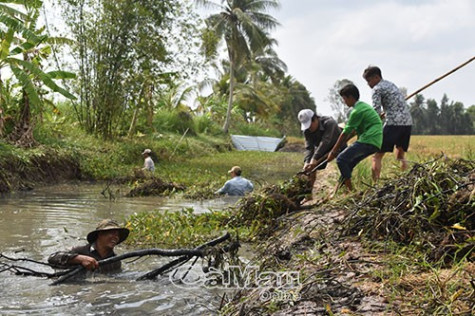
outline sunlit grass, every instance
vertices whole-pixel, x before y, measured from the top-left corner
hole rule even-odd
[[[417,135],[411,137],[411,142],[408,154],[408,159],[412,161],[420,161],[443,154],[451,158],[462,158],[471,160],[475,159],[475,136],[459,135],[455,135],[427,136]]]
[[[193,157],[187,160],[182,160],[178,162],[164,162],[158,166],[156,173],[160,177],[162,174],[165,178],[174,179],[188,185],[205,182],[215,182],[224,183],[224,181],[229,180],[228,170],[233,166],[237,165],[241,167],[242,171],[242,176],[251,180],[260,186],[269,183],[276,183],[287,179],[291,177],[301,170],[303,158],[301,153],[268,152],[250,151],[233,151],[201,157]]]

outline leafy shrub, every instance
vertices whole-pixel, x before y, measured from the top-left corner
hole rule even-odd
[[[194,122],[191,114],[187,112],[183,111],[175,110],[159,110],[154,117],[153,124],[156,130],[162,133],[165,132],[169,132],[182,134],[187,133],[187,135],[195,135]]]
[[[201,133],[213,135],[222,135],[223,133],[221,126],[220,126],[213,120],[207,115],[202,115],[198,116],[194,116],[194,125],[196,132]]]

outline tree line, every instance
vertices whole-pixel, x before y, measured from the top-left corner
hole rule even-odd
[[[435,99],[425,99],[423,95],[416,95],[414,99],[410,104],[410,109],[413,120],[413,126],[412,133],[420,135],[473,135],[475,131],[474,125],[475,121],[475,105],[470,106],[466,111],[462,102],[449,101],[448,97],[444,94],[439,105]]]
[[[51,2],[62,12],[65,25],[40,25],[40,16],[49,17],[44,5],[47,0],[0,0],[0,137],[21,146],[34,146],[34,127],[65,115],[52,96],[59,93],[65,98],[69,114],[85,132],[109,139],[159,133],[171,112],[179,118],[177,133],[186,131],[185,124],[192,117],[207,125],[219,125],[223,134],[243,126],[259,126],[266,130],[274,130],[282,135],[299,135],[300,131],[295,118],[301,109],[317,107],[305,86],[288,74],[285,62],[280,59],[275,50],[277,43],[269,34],[280,24],[268,11],[279,8],[279,0],[244,0],[216,1],[208,0],[136,0],[60,0]],[[415,122],[415,133],[474,133],[467,126],[475,120],[460,103],[441,103],[440,110],[434,100],[421,101],[411,107]],[[196,13],[197,8],[209,9],[204,19]],[[51,36],[55,29],[63,29],[63,36]]]

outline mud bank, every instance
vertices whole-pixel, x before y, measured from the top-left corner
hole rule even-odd
[[[262,272],[275,271],[292,274],[290,285],[281,279],[273,279],[266,285],[261,279],[231,296],[221,310],[226,315],[457,315],[473,315],[475,295],[474,280],[475,270],[474,233],[475,177],[473,161],[436,161],[415,167],[402,177],[366,191],[353,194],[330,201],[320,200],[311,210],[305,209],[281,215],[265,230],[271,234],[259,236],[259,245],[256,249],[256,256],[250,264],[259,268]],[[410,195],[402,202],[395,203],[394,197],[404,194]],[[401,231],[410,227],[412,233],[401,239]],[[402,222],[395,222],[392,217],[396,212],[401,215]],[[431,183],[428,187],[418,191],[424,181]],[[328,186],[324,184],[318,190],[328,190]],[[326,170],[321,173],[322,179],[327,178]],[[368,212],[374,216],[371,222]],[[386,226],[389,221],[394,226]],[[434,256],[434,252],[444,255]]]
[[[79,160],[69,154],[51,149],[44,151],[40,151],[26,155],[20,155],[8,154],[0,157],[0,193],[6,193],[11,191],[26,190],[31,190],[37,185],[44,185],[57,183],[62,181],[75,180],[85,180],[81,170]]]

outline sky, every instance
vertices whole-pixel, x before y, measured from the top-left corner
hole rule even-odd
[[[277,54],[287,65],[289,74],[304,85],[309,90],[317,105],[317,112],[322,115],[333,115],[328,101],[329,91],[337,80],[346,79],[353,81],[360,91],[362,101],[371,103],[371,90],[362,77],[363,70],[370,65],[381,67],[383,78],[393,82],[399,87],[407,89],[408,95],[475,56],[475,0],[281,0],[281,9],[268,12],[282,24],[270,34],[278,41]],[[439,103],[445,92],[450,100],[462,102],[466,108],[475,104],[475,60],[464,67],[421,92],[424,97],[434,99]]]
[[[276,50],[279,56],[287,65],[288,69],[287,73],[303,84],[310,92],[317,105],[317,112],[322,115],[334,115],[328,100],[329,92],[337,80],[348,79],[354,82],[359,88],[362,100],[371,103],[371,90],[362,77],[363,70],[370,65],[380,66],[384,78],[395,83],[398,87],[406,88],[408,95],[475,56],[475,0],[280,0],[281,8],[267,12],[278,20],[280,24],[270,35],[279,41]],[[434,99],[439,103],[445,92],[450,101],[461,101],[466,108],[475,104],[475,60],[464,67],[421,92],[424,97]],[[49,23],[58,24],[57,20],[59,13],[49,17]],[[53,9],[48,6],[48,12]]]

